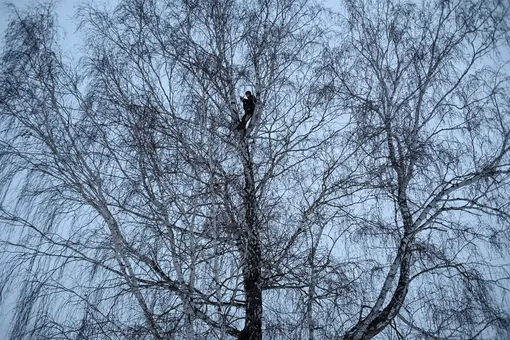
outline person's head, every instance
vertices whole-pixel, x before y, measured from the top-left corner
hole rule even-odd
[[[251,96],[251,92],[250,91],[246,91],[245,93],[246,97],[250,97]]]

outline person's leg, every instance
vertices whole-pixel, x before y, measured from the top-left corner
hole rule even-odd
[[[244,127],[245,129],[248,122],[252,116],[253,115],[253,111],[249,110],[251,111],[246,111],[245,115],[243,116],[242,121]]]
[[[247,125],[247,123],[252,116],[253,112],[254,111],[251,111],[247,110],[242,118],[240,123],[238,127],[238,130],[245,130]]]

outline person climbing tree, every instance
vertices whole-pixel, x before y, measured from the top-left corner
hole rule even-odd
[[[243,103],[243,108],[245,112],[244,116],[242,118],[240,123],[237,128],[237,130],[245,130],[248,122],[253,115],[257,101],[257,97],[252,95],[250,91],[246,91],[245,96],[240,96],[241,100]]]

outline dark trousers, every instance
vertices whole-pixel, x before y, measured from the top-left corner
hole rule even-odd
[[[246,110],[244,115],[241,120],[240,124],[239,124],[237,129],[240,130],[245,130],[248,122],[253,115],[254,110]]]

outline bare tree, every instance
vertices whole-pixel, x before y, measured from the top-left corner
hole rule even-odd
[[[508,230],[509,120],[508,73],[498,55],[498,47],[506,46],[508,5],[501,2],[447,1],[416,3],[393,2],[350,1],[345,5],[348,16],[345,40],[342,49],[331,53],[336,91],[350,105],[356,124],[356,142],[361,145],[355,158],[362,170],[372,179],[365,189],[372,192],[371,209],[357,215],[363,219],[357,228],[360,233],[373,239],[368,245],[385,249],[374,253],[387,260],[374,259],[378,266],[369,267],[371,276],[378,273],[374,284],[360,301],[359,319],[346,334],[345,339],[371,338],[390,326],[399,337],[454,339],[494,337],[498,328],[508,331],[508,310],[501,305],[508,288]]]
[[[15,11],[7,32],[0,82],[1,228],[0,296],[15,304],[10,330],[10,338],[137,339],[327,339],[411,338],[450,339],[508,337],[508,230],[509,120],[508,69],[500,52],[508,46],[507,7],[498,1],[434,1],[425,3],[346,1],[342,16],[308,0],[263,0],[246,3],[214,0],[190,1],[122,0],[110,9],[83,5],[78,12],[85,51],[76,61],[63,55],[52,2],[24,12]],[[254,115],[244,130],[237,129],[242,115],[239,94],[247,90],[260,94]]]

